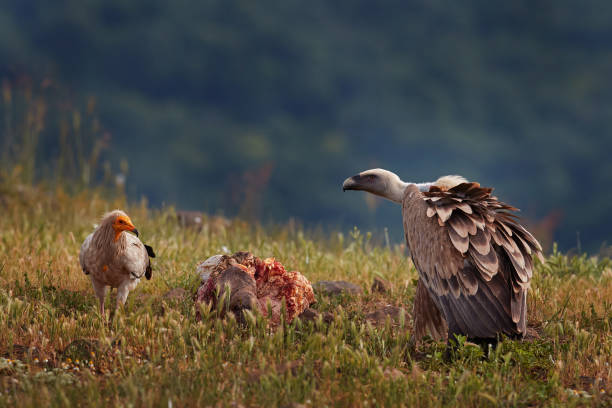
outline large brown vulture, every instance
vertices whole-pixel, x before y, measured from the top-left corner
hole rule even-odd
[[[514,338],[522,338],[526,332],[526,298],[533,270],[533,256],[541,257],[541,247],[537,240],[520,224],[511,212],[517,210],[491,195],[492,189],[481,187],[479,183],[469,182],[459,176],[445,176],[432,183],[405,183],[394,173],[381,169],[371,169],[344,180],[343,190],[363,190],[401,204],[405,237],[414,264],[419,274],[414,307],[414,331],[417,342],[428,333],[435,339],[452,338],[456,335],[462,335],[474,340],[497,339],[501,334]]]
[[[104,300],[109,287],[117,289],[117,307],[124,304],[127,298],[129,291],[134,290],[142,277],[151,278],[152,271],[149,257],[155,257],[153,250],[150,246],[143,244],[138,237],[138,231],[126,213],[120,210],[115,210],[104,215],[98,227],[86,237],[81,247],[79,259],[83,272],[90,277],[95,293],[99,300],[101,316],[104,316]],[[127,230],[135,234],[128,234]]]

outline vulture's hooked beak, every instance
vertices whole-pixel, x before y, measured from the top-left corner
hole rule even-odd
[[[139,234],[138,230],[135,228],[135,227],[131,230],[129,231],[133,232],[138,238]]]
[[[342,188],[343,186],[343,191],[352,190],[363,190],[362,180],[360,179],[364,178],[361,175],[357,174],[357,175],[347,178],[344,182]]]

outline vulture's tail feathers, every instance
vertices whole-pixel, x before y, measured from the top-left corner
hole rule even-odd
[[[150,280],[152,276],[152,269],[150,261],[149,262],[146,268],[145,272],[145,276],[147,280]]]

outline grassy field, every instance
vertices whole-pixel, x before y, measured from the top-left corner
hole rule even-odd
[[[7,183],[0,187],[0,357],[0,406],[300,406],[492,406],[612,406],[612,262],[605,258],[569,257],[555,253],[537,266],[529,299],[529,322],[534,338],[527,341],[504,341],[487,353],[469,344],[459,347],[452,362],[444,361],[444,344],[428,343],[416,350],[410,346],[412,303],[417,275],[402,246],[390,248],[373,244],[364,233],[307,233],[293,224],[263,229],[237,220],[205,219],[202,231],[179,227],[172,209],[152,211],[144,203],[127,206],[122,199],[104,200],[95,190],[70,196],[60,189],[37,188]],[[177,300],[163,296],[173,288],[185,288],[191,296],[198,284],[195,268],[196,262],[225,251],[248,250],[261,257],[276,256],[287,268],[300,270],[313,283],[320,280],[348,280],[363,287],[364,295],[327,298],[318,295],[314,309],[334,315],[332,323],[295,321],[271,331],[259,316],[241,328],[232,317],[220,320],[206,313],[202,322],[196,322],[192,296]],[[109,327],[99,317],[91,285],[77,264],[79,246],[103,212],[119,207],[127,209],[145,241],[157,250],[152,281],[142,281]],[[401,306],[407,311],[396,320],[373,326],[365,315],[385,305]],[[371,293],[370,286],[375,276],[382,276],[393,284],[389,294]]]

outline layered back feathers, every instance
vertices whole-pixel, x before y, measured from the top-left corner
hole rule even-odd
[[[541,247],[537,240],[523,227],[517,221],[515,215],[510,212],[518,209],[500,201],[496,197],[491,195],[492,189],[481,187],[479,183],[469,183],[465,182],[456,185],[446,190],[435,185],[423,194],[428,206],[427,217],[436,217],[440,226],[445,227],[453,246],[462,254],[469,256],[484,279],[488,281],[498,272],[499,260],[494,246],[500,246],[506,254],[514,267],[515,272],[512,280],[514,292],[518,292],[519,287],[527,288],[533,272],[532,254],[541,257]]]

